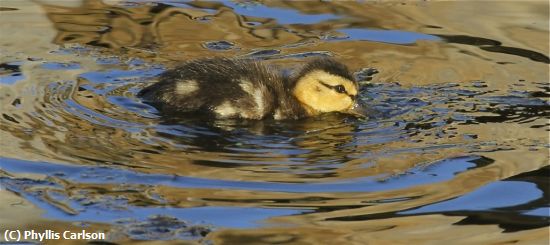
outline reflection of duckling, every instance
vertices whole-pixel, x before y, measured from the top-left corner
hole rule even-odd
[[[257,119],[269,118],[280,119],[296,119],[328,112],[340,112],[358,114],[359,108],[356,99],[358,91],[358,85],[353,79],[346,66],[334,60],[326,58],[313,60],[306,65],[294,76],[286,77],[274,72],[260,62],[248,60],[239,60],[219,58],[192,61],[167,71],[160,76],[160,81],[140,91],[139,95],[164,113],[175,112],[202,112],[211,114],[217,118],[234,118]]]

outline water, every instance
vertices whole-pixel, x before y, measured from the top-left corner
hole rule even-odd
[[[550,115],[548,65],[548,2],[482,2],[470,3],[434,2],[377,3],[333,2],[194,2],[86,1],[82,3],[2,1],[1,22],[0,98],[2,102],[0,166],[0,224],[11,229],[91,230],[107,232],[109,241],[150,240],[183,240],[217,244],[270,243],[425,243],[431,241],[475,243],[521,242],[547,244],[549,217],[548,119]],[[332,56],[348,65],[362,85],[360,99],[371,107],[370,118],[361,119],[335,114],[295,121],[206,120],[187,116],[166,118],[135,96],[140,89],[155,81],[157,75],[181,61],[208,56],[256,57],[289,72],[312,56]]]

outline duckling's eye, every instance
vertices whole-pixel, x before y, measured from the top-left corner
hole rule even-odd
[[[346,93],[346,90],[344,86],[343,85],[339,85],[333,86],[327,84],[322,81],[319,80],[320,83],[324,86],[330,89],[332,89],[339,93]]]
[[[334,89],[339,93],[346,93],[345,87],[342,85],[336,85],[335,87],[334,85]]]

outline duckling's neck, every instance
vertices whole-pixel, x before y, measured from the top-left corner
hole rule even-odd
[[[312,115],[309,113],[312,112],[312,108],[306,108],[304,104],[299,101],[294,94],[294,86],[295,82],[289,77],[283,77],[285,85],[281,86],[280,89],[277,89],[276,92],[279,103],[277,109],[275,109],[274,116],[277,119],[296,119]]]
[[[314,116],[319,114],[319,112],[311,107],[307,105],[300,102],[299,102],[307,116]]]
[[[275,111],[274,117],[277,119],[298,119],[303,117],[310,116],[310,112],[308,108],[305,108],[303,104],[293,95],[291,91],[288,92],[279,96],[280,99],[278,108]]]
[[[320,112],[312,107],[306,103],[305,103],[307,99],[311,97],[307,91],[313,89],[315,89],[307,83],[304,87],[304,83],[303,83],[299,85],[297,80],[299,79],[297,78],[293,78],[297,81],[293,81],[293,85],[289,93],[290,95],[291,93],[292,98],[296,103],[296,104],[300,105],[303,111],[302,113],[308,116],[314,116],[320,114]]]
[[[306,104],[299,100],[297,96],[296,96],[293,91],[292,96],[292,98],[295,100],[296,104],[300,105],[302,110],[302,113],[308,116],[315,116],[320,114],[320,112],[312,107]]]

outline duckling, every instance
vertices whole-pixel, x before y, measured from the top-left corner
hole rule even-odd
[[[358,84],[353,78],[345,65],[329,58],[315,59],[309,62],[293,75],[285,76],[275,71],[260,61],[245,59],[208,58],[191,61],[176,67],[161,74],[158,82],[147,87],[139,92],[138,96],[164,113],[177,113],[196,112],[205,113],[218,118],[227,118],[258,119],[272,118],[276,120],[304,118],[330,112],[340,112],[358,115],[363,113],[357,100]]]

